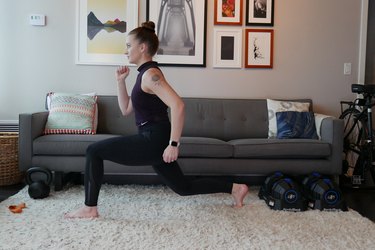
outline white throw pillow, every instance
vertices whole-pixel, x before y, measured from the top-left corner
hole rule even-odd
[[[334,118],[334,117],[326,115],[316,113],[314,114],[315,116],[315,121],[317,132],[317,136],[318,134],[319,139],[321,139],[321,125],[323,120],[327,118]]]
[[[277,134],[277,127],[276,112],[288,111],[292,111],[305,112],[309,111],[310,105],[311,104],[307,102],[287,101],[281,101],[269,99],[267,99],[267,104],[269,123],[268,138],[276,138]]]
[[[47,106],[49,110],[49,113],[44,133],[47,134],[95,134],[96,132],[98,118],[97,103],[97,96],[94,94],[83,95],[66,93],[56,93],[50,92],[47,97]]]

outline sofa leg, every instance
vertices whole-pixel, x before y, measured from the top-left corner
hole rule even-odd
[[[55,186],[54,190],[57,191],[61,191],[63,189],[63,185],[64,173],[59,171],[55,171],[54,174],[54,186]]]

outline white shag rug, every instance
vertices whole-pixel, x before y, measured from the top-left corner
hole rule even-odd
[[[252,189],[245,200],[246,204],[243,208],[237,209],[231,207],[232,199],[229,194],[218,194],[181,197],[164,186],[140,186],[136,185],[126,186],[103,185],[99,199],[100,218],[94,219],[64,219],[63,214],[81,206],[83,202],[84,192],[83,186],[71,186],[60,192],[52,192],[48,198],[37,200],[29,198],[26,187],[15,195],[0,203],[0,249],[140,249],[296,249],[375,249],[375,224],[355,211],[343,212],[324,212],[312,210],[301,212],[292,212],[276,211],[269,209],[265,203],[257,197],[258,189]],[[25,201],[27,208],[20,214],[13,214],[8,210],[8,206],[18,204]]]

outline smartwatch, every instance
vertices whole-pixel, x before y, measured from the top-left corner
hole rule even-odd
[[[170,145],[174,147],[177,147],[181,144],[178,142],[170,140],[169,142],[169,146]]]

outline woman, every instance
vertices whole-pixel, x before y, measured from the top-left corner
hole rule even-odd
[[[152,61],[152,57],[157,53],[159,41],[155,33],[155,24],[150,21],[131,31],[127,38],[127,44],[129,62],[137,65],[139,73],[130,97],[128,93],[125,81],[130,72],[129,67],[119,67],[116,72],[118,87],[118,100],[121,111],[124,116],[129,115],[134,111],[139,133],[137,135],[107,139],[93,144],[88,147],[86,155],[85,181],[85,205],[77,210],[64,215],[68,218],[84,218],[99,217],[97,202],[104,172],[103,167],[103,159],[127,165],[152,165],[156,172],[172,190],[181,195],[205,194],[223,192],[232,194],[235,202],[235,207],[243,207],[243,201],[248,191],[248,187],[243,184],[233,184],[211,179],[203,179],[191,181],[184,176],[177,162],[179,152],[178,148],[184,122],[184,103],[167,82],[158,66],[157,62]],[[169,121],[167,110],[169,107],[171,114],[171,121]]]

